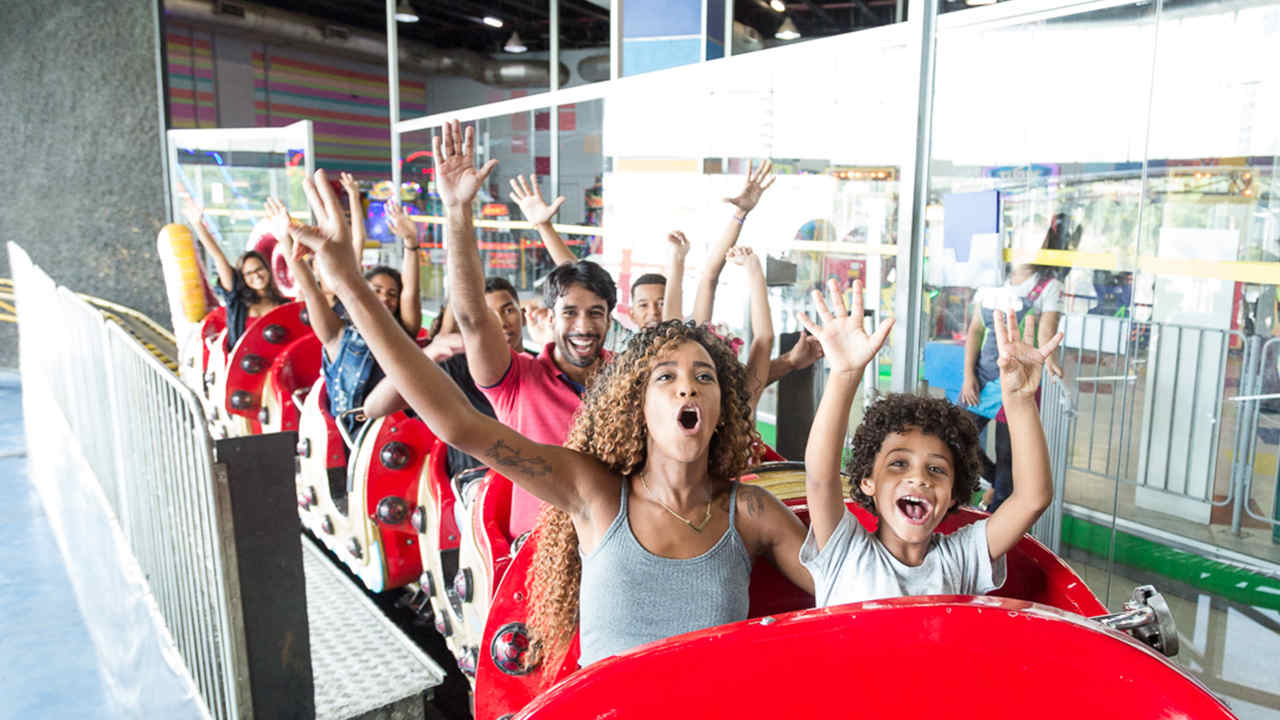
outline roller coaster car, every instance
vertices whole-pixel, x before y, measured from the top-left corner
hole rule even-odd
[[[353,448],[346,476],[345,495],[340,498],[332,496],[328,481],[321,482],[314,476],[305,478],[299,473],[299,510],[302,521],[373,593],[405,586],[419,579],[422,569],[417,532],[411,522],[416,506],[420,484],[428,471],[433,450],[439,443],[424,423],[401,412],[365,422],[352,444]]]
[[[323,378],[317,378],[302,402],[298,426],[296,489],[298,494],[299,513],[304,525],[319,536],[325,516],[345,516],[346,480],[347,447],[329,410],[329,403]],[[341,511],[333,498],[342,498],[344,502]]]
[[[307,322],[304,304],[299,301],[279,306],[249,323],[224,363],[217,360],[223,346],[221,336],[205,342],[210,352],[203,383],[209,403],[211,425],[215,436],[227,437],[262,433],[263,388],[266,378],[274,363],[293,343],[307,335],[313,335]]]
[[[179,373],[182,380],[190,387],[200,390],[202,396],[208,397],[207,374],[210,368],[210,356],[214,356],[220,367],[225,365],[225,355],[222,350],[222,339],[225,335],[226,321],[226,309],[219,306],[207,313],[196,327],[194,332],[186,337],[179,348]]]
[[[261,406],[257,416],[263,433],[298,430],[304,399],[320,376],[322,352],[321,342],[313,333],[305,333],[294,340],[273,360],[264,380],[261,393]]]
[[[872,601],[812,610],[812,597],[792,586],[769,562],[758,562],[752,572],[750,619],[653,642],[579,670],[577,637],[561,665],[545,678],[542,667],[525,668],[522,663],[529,644],[525,586],[537,540],[536,534],[521,546],[495,593],[483,637],[474,692],[477,720],[574,717],[649,718],[674,714],[709,718],[845,716],[853,706],[859,713],[911,719],[978,715],[990,719],[1107,717],[1142,718],[1232,718],[1230,711],[1201,684],[1163,656],[1177,652],[1177,635],[1164,600],[1149,586],[1138,588],[1121,613],[1110,615],[1083,582],[1064,562],[1028,535],[1007,556],[1007,582],[990,596],[935,596]],[[804,483],[791,463],[779,468],[764,467],[743,481],[777,487]],[[938,529],[949,533],[986,515],[977,510],[958,509]],[[806,523],[807,511],[798,498],[785,499]],[[850,504],[868,530],[874,518]]]

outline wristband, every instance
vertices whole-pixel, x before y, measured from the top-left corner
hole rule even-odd
[[[736,211],[731,218],[739,224],[743,226],[745,219],[745,212],[742,218],[738,216]]]

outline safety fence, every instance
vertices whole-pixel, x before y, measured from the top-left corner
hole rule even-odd
[[[54,528],[74,586],[78,577],[128,577],[133,561],[141,572],[145,605],[155,610],[131,626],[115,627],[102,621],[103,587],[74,587],[100,658],[117,645],[132,649],[116,662],[103,662],[109,685],[118,695],[163,694],[154,678],[139,678],[140,671],[167,672],[197,687],[200,697],[186,699],[180,714],[236,719],[252,715],[235,553],[225,545],[233,536],[225,479],[217,474],[211,441],[198,397],[125,331],[72,292],[57,285],[12,242],[7,247],[15,281],[22,379],[33,478],[53,517],[59,504],[99,492],[108,508],[95,517],[91,507],[76,518],[61,517]],[[79,488],[67,484],[66,473],[39,472],[57,462],[59,453],[82,456],[87,479]],[[139,648],[139,634],[155,637],[157,661],[149,669]],[[104,573],[99,564],[121,562],[119,572]],[[65,442],[74,447],[61,447],[56,426],[66,427]],[[126,547],[106,551],[115,537]]]
[[[1265,392],[1276,375],[1280,338],[1267,339],[1241,331],[1162,322],[1141,322],[1127,318],[1072,314],[1062,316],[1065,340],[1056,357],[1066,372],[1064,383],[1046,383],[1041,411],[1053,459],[1056,503],[1060,503],[1069,472],[1073,482],[1087,483],[1091,477],[1118,494],[1122,485],[1132,486],[1132,501],[1139,507],[1203,523],[1222,522],[1213,509],[1231,507],[1230,530],[1239,535],[1244,515],[1274,526],[1278,522],[1253,510],[1251,499],[1260,439],[1267,445],[1280,445],[1280,429],[1267,436],[1271,422],[1265,402],[1280,400],[1280,392]],[[1115,512],[1117,500],[1110,497],[1105,510]]]

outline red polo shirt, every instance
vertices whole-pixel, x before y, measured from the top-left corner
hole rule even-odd
[[[574,412],[579,408],[584,388],[561,371],[554,361],[555,343],[548,343],[537,357],[513,352],[508,370],[496,385],[480,388],[492,404],[498,420],[535,442],[553,445],[564,445],[572,425]],[[513,487],[509,527],[512,537],[532,528],[544,503],[519,487]],[[612,354],[602,349],[601,354],[604,362],[611,360]]]

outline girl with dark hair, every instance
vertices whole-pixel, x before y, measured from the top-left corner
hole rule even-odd
[[[304,186],[320,226],[295,228],[294,238],[316,252],[316,266],[339,295],[393,383],[433,431],[448,444],[474,455],[550,506],[540,523],[540,538],[531,596],[538,652],[554,667],[580,623],[583,664],[668,636],[747,618],[747,587],[753,558],[767,554],[794,583],[808,590],[812,582],[797,560],[804,525],[768,491],[734,481],[750,463],[755,440],[744,368],[725,344],[705,329],[671,321],[643,331],[593,382],[565,447],[537,443],[471,408],[451,379],[405,338],[358,272],[347,246],[349,239],[334,192],[320,170]],[[668,607],[659,618],[641,608]]]
[[[346,312],[341,303],[331,306],[306,263],[290,253],[288,262],[306,306],[311,327],[322,344],[322,367],[331,414],[336,418],[349,410],[362,406],[368,393],[384,376],[358,330],[346,321]],[[416,282],[411,281],[411,294],[402,300],[403,283],[401,274],[389,267],[379,265],[363,276],[380,303],[392,313],[401,329],[411,338],[416,335],[421,316],[421,311]],[[393,200],[386,203],[388,218],[405,247],[405,273],[417,278],[417,227]],[[284,241],[290,237],[292,225],[288,212],[278,200],[271,198],[266,203],[267,213],[272,222],[273,232]],[[359,421],[348,415],[343,424],[354,433]],[[363,218],[354,214],[350,225],[363,227]],[[358,267],[358,258],[352,250],[348,250]]]
[[[233,269],[205,224],[202,209],[191,204],[184,212],[205,251],[214,261],[218,279],[213,285],[214,293],[226,308],[227,329],[224,349],[229,353],[243,334],[250,320],[264,315],[287,301],[276,285],[269,260],[257,251],[249,250],[242,255]]]

